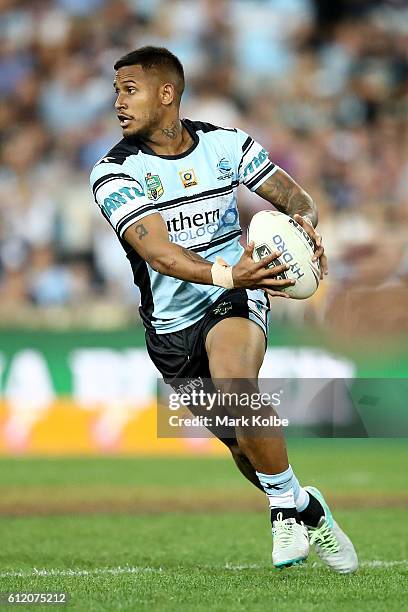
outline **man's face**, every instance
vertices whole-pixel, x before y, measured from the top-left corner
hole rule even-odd
[[[123,132],[123,137],[137,136],[146,138],[152,133],[159,123],[163,112],[160,95],[160,79],[153,69],[145,72],[139,65],[121,67],[117,72],[115,77],[114,86],[117,96],[115,107]]]

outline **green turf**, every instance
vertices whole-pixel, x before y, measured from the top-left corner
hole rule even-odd
[[[399,611],[407,608],[408,558],[406,531],[406,510],[399,501],[395,507],[361,510],[352,507],[336,511],[335,515],[355,542],[363,566],[355,576],[339,576],[325,569],[313,554],[305,566],[282,571],[272,570],[270,563],[271,538],[267,512],[176,513],[165,503],[169,488],[195,497],[203,486],[207,491],[223,489],[231,498],[231,505],[248,486],[226,459],[197,458],[73,460],[23,459],[0,461],[0,496],[12,486],[23,502],[28,490],[40,487],[58,490],[65,486],[92,493],[92,487],[151,487],[157,491],[162,513],[154,515],[106,514],[59,516],[1,517],[0,591],[65,591],[71,593],[70,610],[138,610],[205,612],[233,610],[253,612],[271,610],[282,612],[303,611]],[[291,442],[291,460],[301,477],[345,496],[359,492],[366,496],[387,495],[392,505],[394,493],[406,493],[407,454],[405,444],[367,440],[336,442],[310,440]],[[34,569],[60,572],[55,575],[33,575]],[[89,574],[67,575],[69,570],[87,570]],[[23,571],[23,576],[6,576],[7,572]],[[31,606],[32,610],[50,609],[43,606]]]
[[[85,487],[97,485],[118,486],[144,486],[155,487],[158,481],[164,486],[185,488],[208,486],[220,489],[228,487],[247,489],[247,483],[233,467],[230,458],[212,458],[197,456],[193,458],[178,457],[98,458],[61,458],[57,460],[38,458],[0,459],[0,486],[47,486],[74,485]],[[381,492],[390,488],[399,491],[407,491],[408,445],[407,440],[349,439],[310,439],[306,440],[290,440],[288,444],[290,461],[300,480],[328,486],[338,492],[350,493],[354,491]]]
[[[71,606],[78,610],[178,610],[264,610],[277,606],[281,611],[302,610],[384,610],[385,600],[388,610],[403,610],[406,600],[407,564],[388,568],[364,568],[355,576],[339,576],[331,573],[320,565],[314,566],[314,557],[309,559],[307,566],[282,571],[272,570],[269,564],[270,544],[268,521],[262,513],[182,516],[172,513],[153,517],[121,517],[109,516],[8,519],[3,528],[1,559],[3,570],[55,568],[109,568],[129,566],[137,568],[134,574],[8,578],[1,578],[1,590],[63,591],[71,593]],[[338,517],[357,543],[362,561],[384,560],[401,561],[407,558],[399,526],[405,519],[404,510],[360,512],[346,511],[338,513]]]

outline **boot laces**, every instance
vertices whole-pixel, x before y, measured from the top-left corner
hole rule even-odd
[[[284,548],[289,546],[293,544],[294,529],[294,523],[288,521],[287,519],[283,520],[283,516],[282,513],[278,513],[276,521],[274,520],[273,533],[274,540],[278,546]]]
[[[310,540],[310,544],[315,544],[319,546],[323,549],[330,553],[339,553],[340,547],[338,541],[333,531],[330,527],[326,520],[320,527],[314,528],[311,534]]]

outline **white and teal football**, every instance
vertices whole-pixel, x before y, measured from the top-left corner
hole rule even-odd
[[[295,279],[296,285],[281,289],[293,299],[305,299],[313,295],[319,286],[320,272],[319,262],[313,262],[312,258],[314,254],[314,245],[313,241],[304,229],[292,218],[280,212],[267,210],[256,213],[252,219],[248,231],[248,243],[252,241],[255,243],[253,254],[254,261],[258,261],[276,251],[282,252],[279,258],[274,260],[270,266],[275,266],[287,263],[289,269],[277,278]]]

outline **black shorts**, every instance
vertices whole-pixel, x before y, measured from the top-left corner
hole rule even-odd
[[[202,319],[185,329],[167,334],[157,334],[154,330],[146,329],[146,346],[150,357],[166,383],[171,385],[175,390],[179,392],[180,379],[211,378],[208,358],[205,346],[206,337],[211,328],[221,320],[232,317],[242,317],[253,321],[259,325],[264,333],[266,346],[269,314],[270,309],[268,296],[263,290],[232,289],[226,290],[208,310]],[[207,428],[221,441],[229,447],[237,443],[233,427],[230,432],[222,434],[211,427]],[[196,416],[206,415],[204,408],[190,406],[190,411]],[[216,407],[216,414],[224,417],[227,413],[224,407]],[[215,388],[209,380],[205,387],[206,392],[215,392]]]
[[[147,350],[151,359],[163,377],[164,381],[171,385],[174,379],[195,377],[210,378],[209,364],[205,346],[206,337],[211,328],[221,320],[232,317],[240,317],[252,320],[260,326],[264,333],[266,343],[270,307],[267,294],[261,290],[232,289],[225,291],[207,311],[203,318],[189,327],[179,331],[165,334],[158,334],[153,330],[146,330],[146,340]]]

